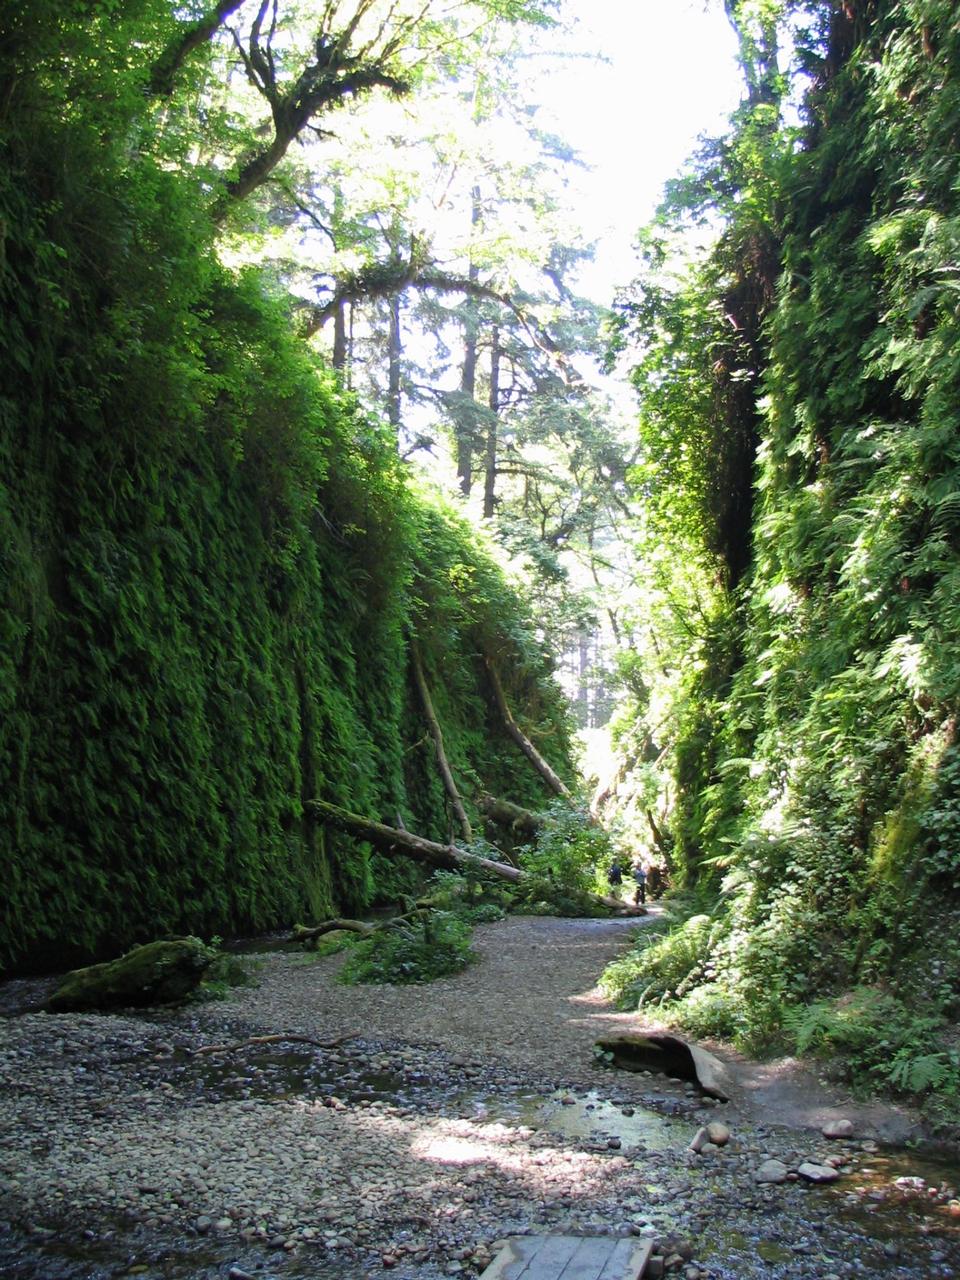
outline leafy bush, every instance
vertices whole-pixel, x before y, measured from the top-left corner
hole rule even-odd
[[[222,950],[222,940],[218,935],[210,939],[209,948],[214,957],[201,983],[193,994],[192,1002],[218,1001],[226,999],[233,988],[255,985],[256,981],[255,972],[260,964]]]
[[[493,923],[505,918],[507,913],[504,907],[492,902],[487,902],[468,907],[458,914],[468,923],[473,924]]]
[[[378,931],[374,936],[357,944],[339,974],[339,980],[346,983],[387,983],[406,984],[427,982],[460,972],[476,958],[470,947],[471,929],[464,921],[447,912],[429,912],[419,921],[405,921]]]
[[[851,1083],[862,1088],[885,1088],[904,1095],[919,1096],[935,1090],[960,1095],[960,1056],[939,1043],[944,1020],[932,1011],[911,1007],[887,992],[873,988],[858,988],[840,999],[815,1001],[806,1007],[787,1010],[783,1019],[792,1035],[797,1051],[829,1058]]]
[[[606,890],[605,871],[613,856],[612,837],[582,810],[574,808],[564,799],[554,799],[545,811],[543,823],[533,843],[518,847],[516,851],[521,868],[527,873],[527,879],[513,889],[515,905],[520,909],[540,914],[576,916],[597,914],[599,908],[590,895]]]
[[[462,871],[437,871],[427,884],[426,897],[434,908],[450,913],[470,924],[487,923],[502,919],[506,916],[511,899],[510,887],[499,877],[478,867],[465,864]],[[482,840],[469,845],[469,851],[485,857],[496,856],[496,851]]]
[[[682,996],[703,977],[717,926],[709,914],[694,914],[672,928],[668,918],[653,923],[640,931],[634,948],[628,955],[613,962],[604,973],[601,984],[604,992],[619,1002],[637,1009],[654,1004],[663,1005]]]

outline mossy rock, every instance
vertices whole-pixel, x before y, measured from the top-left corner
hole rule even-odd
[[[79,1012],[180,1002],[195,989],[216,957],[216,953],[196,938],[189,937],[151,943],[137,947],[116,960],[72,971],[49,999],[46,1007],[51,1012]]]

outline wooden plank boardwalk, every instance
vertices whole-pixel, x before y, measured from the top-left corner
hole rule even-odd
[[[511,1239],[482,1274],[481,1280],[640,1280],[653,1248],[653,1240],[642,1241],[635,1238],[553,1236],[525,1236]]]

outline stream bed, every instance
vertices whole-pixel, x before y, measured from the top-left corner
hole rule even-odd
[[[850,1141],[829,1148],[844,1155],[843,1174],[833,1186],[757,1186],[753,1173],[761,1159],[774,1155],[793,1167],[830,1146],[819,1135],[760,1128],[734,1132],[728,1145],[699,1157],[686,1150],[696,1127],[725,1113],[678,1080],[611,1078],[610,1091],[576,1089],[453,1060],[434,1049],[360,1040],[324,1051],[298,1044],[272,1044],[198,1054],[210,1038],[183,1019],[30,1014],[0,1020],[0,1270],[6,1280],[106,1280],[127,1275],[153,1280],[374,1280],[390,1271],[405,1280],[478,1275],[493,1257],[497,1241],[515,1234],[653,1235],[684,1280],[871,1276],[949,1279],[960,1274],[960,1219],[952,1203],[960,1178],[953,1158]]]

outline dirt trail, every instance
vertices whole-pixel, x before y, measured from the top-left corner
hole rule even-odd
[[[335,981],[343,957],[335,956],[305,964],[301,958],[282,954],[265,958],[257,987],[238,994],[229,1012],[272,1031],[295,1030],[324,1039],[357,1030],[370,1037],[434,1046],[447,1052],[598,1089],[610,1085],[610,1071],[594,1064],[593,1045],[601,1035],[654,1030],[659,1025],[642,1015],[617,1011],[596,986],[605,965],[628,949],[635,934],[660,913],[655,905],[646,918],[578,920],[516,916],[476,929],[475,945],[480,961],[462,973],[424,987],[342,986]],[[707,1046],[728,1066],[738,1087],[728,1109],[742,1121],[818,1129],[829,1120],[850,1117],[861,1135],[901,1143],[917,1135],[918,1125],[907,1112],[886,1104],[858,1104],[839,1088],[827,1085],[793,1058],[754,1064],[721,1046]]]

